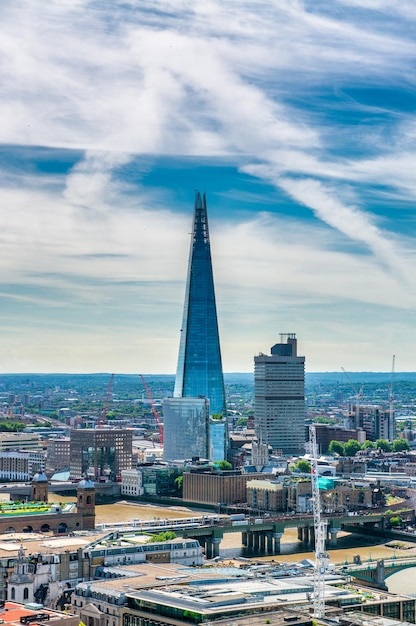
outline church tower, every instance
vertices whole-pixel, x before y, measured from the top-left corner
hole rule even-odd
[[[95,484],[87,478],[80,481],[77,488],[77,512],[82,516],[82,530],[93,530],[95,527]]]
[[[25,556],[23,545],[21,545],[18,554],[17,558],[14,564],[14,572],[9,576],[7,589],[8,596],[8,600],[23,604],[31,603],[34,599],[34,574],[29,571],[29,564]]]
[[[47,476],[43,473],[36,473],[33,477],[31,485],[31,501],[36,502],[48,502],[48,480]]]

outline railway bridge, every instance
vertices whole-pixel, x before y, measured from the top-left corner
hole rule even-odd
[[[186,537],[197,539],[205,549],[206,558],[213,558],[219,555],[220,544],[224,534],[240,532],[242,539],[242,545],[257,552],[262,552],[270,554],[280,554],[280,543],[286,529],[297,528],[298,539],[308,546],[314,546],[314,521],[312,515],[294,515],[275,518],[247,518],[236,521],[227,521],[223,519],[219,524],[189,528],[177,529],[177,534]],[[386,523],[386,517],[384,513],[365,513],[367,514],[343,515],[326,515],[328,536],[327,541],[328,547],[335,547],[337,543],[337,536],[340,531],[345,529],[349,532],[383,534]],[[412,508],[400,514],[410,523],[414,522],[415,512]],[[416,536],[412,539],[416,541]]]

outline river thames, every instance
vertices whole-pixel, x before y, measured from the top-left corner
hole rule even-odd
[[[331,563],[338,564],[352,563],[354,555],[360,555],[362,562],[395,557],[399,558],[410,557],[416,558],[416,543],[406,550],[401,550],[388,547],[384,541],[378,538],[370,538],[358,535],[340,532],[337,547],[329,550],[329,554]],[[193,510],[182,506],[162,507],[149,504],[133,503],[120,501],[114,504],[96,505],[96,523],[131,521],[135,519],[150,520],[156,518],[172,518],[187,517],[204,514],[201,510]],[[292,562],[315,558],[313,552],[305,548],[304,544],[298,541],[296,529],[289,529],[284,534],[281,541],[281,554],[266,556],[246,551],[241,545],[241,533],[225,534],[220,545],[220,558],[231,559],[241,557],[254,559],[258,561]],[[416,568],[409,568],[389,577],[386,582],[389,590],[394,593],[403,593],[416,596]]]

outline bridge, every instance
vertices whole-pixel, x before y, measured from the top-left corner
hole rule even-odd
[[[390,559],[382,559],[375,562],[369,561],[362,564],[343,565],[341,568],[337,568],[337,571],[350,576],[368,586],[375,587],[382,590],[388,590],[385,580],[390,576],[402,570],[416,567],[416,557],[402,558],[394,557]]]
[[[196,538],[205,548],[206,558],[213,558],[219,555],[219,547],[224,534],[240,532],[242,537],[242,545],[256,552],[262,552],[266,554],[280,554],[280,542],[286,529],[297,528],[299,540],[312,549],[315,541],[314,532],[314,520],[312,515],[294,515],[269,518],[249,518],[233,522],[227,521],[223,518],[219,524],[209,526],[203,525],[193,528],[178,529],[177,533],[183,537]],[[385,532],[392,532],[385,531],[386,519],[385,513],[364,513],[351,516],[347,514],[324,515],[327,522],[327,547],[336,547],[338,533],[342,530],[359,533],[378,534],[383,536]],[[402,517],[413,523],[415,518],[415,512],[412,508],[405,512],[401,512]],[[416,541],[416,535],[409,535],[409,540]]]

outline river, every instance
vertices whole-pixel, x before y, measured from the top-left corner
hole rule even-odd
[[[370,538],[359,535],[340,532],[338,536],[338,544],[336,548],[329,549],[330,561],[336,564],[352,563],[354,555],[360,555],[362,562],[373,561],[383,558],[402,557],[408,556],[416,557],[416,546],[405,550],[396,550],[386,546],[385,542],[379,538]],[[128,521],[135,519],[150,520],[156,518],[171,518],[188,517],[202,514],[201,510],[194,510],[182,506],[163,507],[150,504],[136,503],[119,501],[113,504],[96,505],[96,523]],[[305,549],[305,545],[297,540],[297,529],[287,529],[281,540],[281,554],[266,556],[247,551],[241,545],[241,536],[239,532],[224,535],[220,545],[220,556],[230,560],[238,557],[253,558],[257,561],[292,562],[315,558],[313,552]],[[387,583],[389,591],[396,593],[404,593],[410,595],[416,595],[416,568],[408,568],[388,578]],[[58,496],[60,501],[73,501],[75,498]],[[50,501],[56,501],[57,496],[50,493]]]

